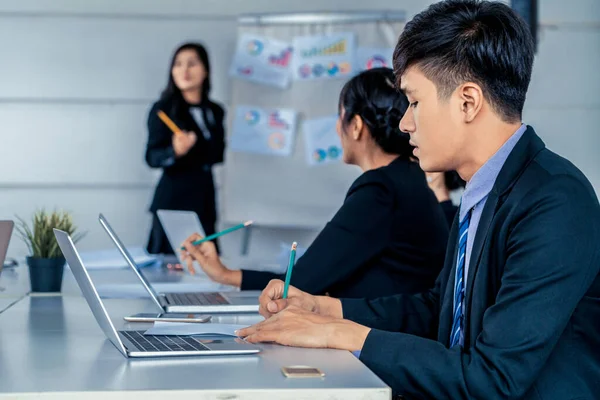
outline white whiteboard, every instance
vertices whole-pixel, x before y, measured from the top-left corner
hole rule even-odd
[[[144,123],[148,107],[144,105],[105,105],[73,104],[66,107],[56,104],[17,104],[0,105],[0,118],[10,129],[3,133],[0,149],[0,159],[1,183],[32,184],[36,183],[53,184],[137,184],[151,181],[153,172],[144,164],[144,155],[147,135]]]
[[[293,82],[289,89],[283,90],[238,80],[232,81],[232,101],[229,122],[231,127],[231,116],[236,105],[254,105],[258,107],[281,107],[295,109],[301,116],[292,156],[288,157],[266,156],[228,152],[224,169],[222,218],[228,222],[237,222],[248,219],[255,220],[257,225],[279,227],[320,228],[329,220],[341,205],[352,182],[362,173],[357,167],[340,164],[324,166],[310,166],[305,162],[302,120],[337,114],[338,97],[345,80],[332,80]],[[239,34],[247,32],[291,42],[294,36],[339,32],[355,32],[358,46],[381,47],[393,47],[403,26],[400,22],[395,24],[371,22],[372,23],[291,25],[283,26],[240,26]]]

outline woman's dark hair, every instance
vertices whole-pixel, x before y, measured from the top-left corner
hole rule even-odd
[[[177,48],[173,54],[170,65],[168,82],[166,87],[161,94],[161,100],[171,101],[175,105],[183,104],[184,100],[180,90],[175,83],[172,74],[172,70],[176,60],[177,55],[182,51],[187,50],[192,50],[196,52],[200,61],[203,65],[206,71],[206,77],[202,85],[201,101],[203,102],[208,100],[211,88],[210,71],[210,64],[208,54],[205,47],[201,44],[197,43],[185,43]]]
[[[359,116],[364,121],[376,143],[388,154],[397,154],[404,158],[410,158],[413,148],[409,143],[409,135],[399,130],[399,124],[409,104],[405,95],[398,91],[394,85],[394,74],[390,68],[375,68],[360,73],[348,81],[342,89],[339,99],[339,111],[343,108],[344,112],[342,123],[345,127],[355,116]]]
[[[466,183],[458,174],[456,171],[446,171],[444,174],[444,179],[446,188],[450,191],[456,190],[460,188],[465,187]]]

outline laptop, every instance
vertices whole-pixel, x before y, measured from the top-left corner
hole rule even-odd
[[[114,326],[70,236],[64,231],[54,229],[55,237],[64,256],[97,322],[106,336],[112,343],[126,358],[152,357],[197,356],[254,354],[260,351],[259,347],[246,342],[238,338],[228,337],[208,340],[193,336],[163,335],[144,335],[144,331],[117,331]]]
[[[141,270],[112,228],[104,216],[100,213],[99,218],[100,223],[135,274],[151,297],[154,302],[166,312],[173,313],[242,313],[249,312],[254,313],[258,312],[260,291],[205,292],[189,293],[163,293],[157,294],[142,273]]]
[[[14,222],[9,220],[0,221],[0,272],[2,271],[10,240],[14,226]]]

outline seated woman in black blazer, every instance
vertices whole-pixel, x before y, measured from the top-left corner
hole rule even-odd
[[[387,68],[379,68],[363,72],[346,83],[340,94],[337,130],[341,138],[345,163],[359,166],[364,172],[351,186],[342,206],[295,265],[291,281],[295,287],[313,294],[328,294],[335,297],[373,298],[401,293],[417,293],[432,286],[443,264],[448,232],[447,223],[435,196],[428,187],[425,176],[418,164],[411,161],[412,148],[408,136],[400,132],[399,123],[408,105],[406,97],[395,89],[393,71]],[[261,271],[231,270],[222,264],[212,243],[207,242],[195,247],[190,243],[200,237],[193,234],[184,244],[183,256],[192,271],[194,258],[213,281],[239,287],[243,290],[262,290],[272,278],[282,279],[281,275]]]

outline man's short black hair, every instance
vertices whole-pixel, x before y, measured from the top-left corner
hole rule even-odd
[[[394,69],[398,86],[401,75],[411,66],[417,66],[436,86],[441,98],[446,98],[461,84],[468,81],[476,83],[481,86],[485,97],[499,116],[506,122],[515,122],[520,121],[533,66],[534,54],[534,42],[529,29],[524,20],[505,4],[498,2],[467,0],[448,0],[434,4],[414,17],[406,26],[400,37],[394,52]]]

